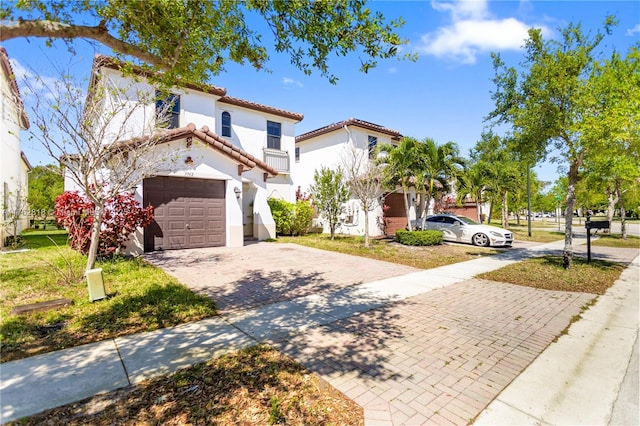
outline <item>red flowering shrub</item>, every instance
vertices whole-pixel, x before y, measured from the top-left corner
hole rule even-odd
[[[153,206],[142,208],[131,193],[124,193],[107,200],[102,217],[102,222],[99,240],[98,255],[103,256],[111,256],[119,249],[124,248],[132,233],[139,227],[144,227],[153,221]],[[91,229],[93,221],[94,204],[85,197],[75,192],[66,192],[57,197],[55,201],[55,213],[57,222],[69,230],[69,243],[72,248],[84,254],[88,253],[90,245]]]

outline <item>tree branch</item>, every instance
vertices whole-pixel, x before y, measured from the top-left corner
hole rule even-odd
[[[21,37],[61,38],[65,39],[82,38],[95,40],[101,43],[115,51],[135,57],[155,67],[167,70],[171,68],[163,59],[133,44],[128,43],[112,36],[108,31],[103,21],[97,26],[69,25],[54,21],[42,20],[20,20],[9,23],[0,25],[0,42]]]

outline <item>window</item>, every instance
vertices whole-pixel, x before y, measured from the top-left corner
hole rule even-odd
[[[281,123],[267,121],[267,148],[279,150],[281,149]]]
[[[161,123],[161,127],[169,129],[178,128],[180,127],[180,122],[179,118],[180,114],[180,96],[175,94],[171,94],[167,97],[163,97],[162,92],[156,90],[156,118]]]
[[[300,160],[300,147],[296,147],[295,150],[295,162],[299,162]]]
[[[230,113],[226,111],[222,113],[222,121],[221,119],[222,126],[221,128],[223,137],[231,137],[231,117]]]
[[[373,136],[368,136],[368,148],[369,158],[371,158],[373,157],[375,148],[377,144],[377,137]]]

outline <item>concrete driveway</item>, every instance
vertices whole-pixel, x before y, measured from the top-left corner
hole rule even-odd
[[[223,247],[155,252],[147,254],[145,258],[155,265],[161,267],[195,292],[208,296],[215,300],[221,313],[253,308],[326,291],[334,291],[347,287],[386,278],[417,272],[416,268],[295,245],[260,242],[236,248]]]

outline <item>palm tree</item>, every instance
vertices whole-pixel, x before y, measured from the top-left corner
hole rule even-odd
[[[468,197],[476,204],[477,215],[478,219],[482,224],[483,220],[481,205],[485,202],[488,180],[488,174],[485,170],[485,164],[481,162],[475,162],[470,167],[466,168],[464,174],[458,177],[457,182],[457,201],[461,202]]]
[[[382,154],[380,161],[384,162],[384,179],[386,187],[395,190],[398,185],[402,187],[406,215],[407,217],[408,229],[412,231],[409,206],[409,188],[414,185],[414,181],[419,169],[419,147],[420,143],[414,138],[408,137],[404,137],[399,145],[395,146],[387,144],[381,144],[377,147]]]
[[[466,160],[460,156],[458,147],[456,143],[451,141],[439,146],[432,138],[425,138],[416,146],[418,151],[416,180],[424,190],[424,202],[420,203],[422,207],[422,227],[424,228],[427,211],[432,201],[440,194],[445,194],[450,191],[452,180],[460,175],[466,166]]]

